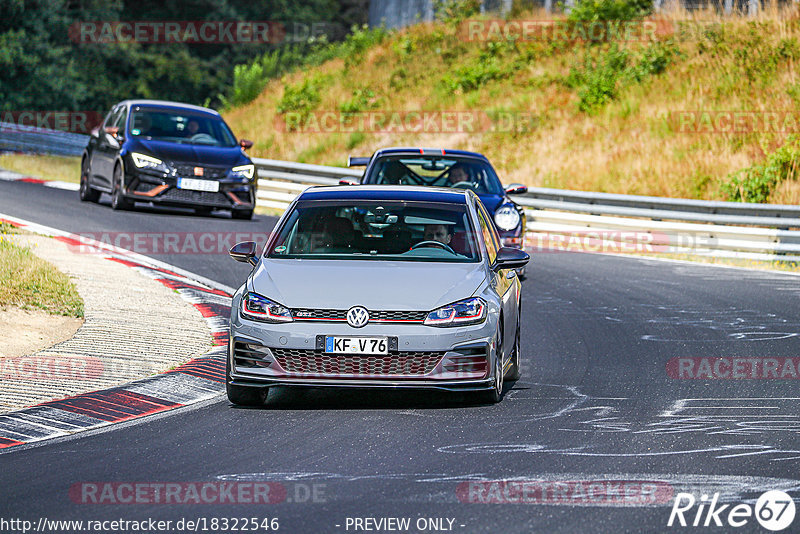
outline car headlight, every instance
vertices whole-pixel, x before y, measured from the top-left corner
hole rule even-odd
[[[272,323],[293,322],[291,311],[287,308],[266,298],[252,292],[248,292],[243,296],[240,307],[242,316],[248,319]]]
[[[255,173],[255,167],[252,163],[248,165],[239,166],[231,168],[231,173],[232,177],[236,177],[248,179],[248,180],[252,179]]]
[[[136,167],[144,169],[149,169],[164,172],[169,172],[168,166],[161,160],[151,156],[144,154],[132,152],[131,157]]]
[[[508,231],[513,230],[519,225],[521,219],[519,213],[513,205],[504,205],[497,210],[494,217],[495,223],[500,229]]]
[[[480,323],[486,318],[486,304],[481,298],[469,298],[440,308],[429,313],[424,322],[425,325],[442,327],[453,326],[460,326]]]

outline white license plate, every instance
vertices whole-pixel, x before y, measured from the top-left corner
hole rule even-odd
[[[384,355],[388,354],[388,338],[384,337],[352,337],[326,336],[325,341],[325,353],[352,354],[379,355]]]
[[[192,190],[210,192],[219,192],[219,182],[215,181],[184,178],[178,178],[178,188]]]

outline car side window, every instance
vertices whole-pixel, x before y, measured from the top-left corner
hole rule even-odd
[[[107,114],[103,123],[103,127],[107,127],[112,126],[115,119],[115,115],[116,107],[114,107]]]
[[[493,226],[490,221],[487,221],[487,216],[485,211],[482,207],[479,202],[475,202],[475,207],[477,212],[482,235],[485,242],[490,265],[494,263],[497,255],[498,248],[493,235]]]
[[[124,133],[125,121],[127,115],[126,111],[127,111],[125,106],[122,106],[117,112],[116,117],[112,126],[117,127],[122,135],[123,131]]]

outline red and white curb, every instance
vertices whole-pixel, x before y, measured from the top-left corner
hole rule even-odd
[[[22,181],[22,182],[39,184],[48,187],[73,191],[78,191],[80,186],[76,183],[50,180],[45,180],[28,176],[11,171],[0,169],[0,180],[7,181]]]
[[[79,236],[6,215],[0,214],[0,221],[74,245],[95,247],[102,257],[136,269],[177,292],[200,311],[211,329],[215,347],[205,354],[167,372],[121,386],[51,401],[0,416],[0,449],[26,444],[98,428],[197,403],[217,396],[224,392],[226,351],[228,340],[228,318],[230,311],[230,301],[234,289],[150,258]]]

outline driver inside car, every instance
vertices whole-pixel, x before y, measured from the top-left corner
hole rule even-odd
[[[472,184],[473,182],[469,170],[465,164],[461,163],[457,163],[451,167],[448,174],[448,185],[452,187],[460,183]]]
[[[429,224],[425,226],[424,235],[424,241],[435,241],[447,245],[451,242],[452,236],[447,225],[441,224]]]

